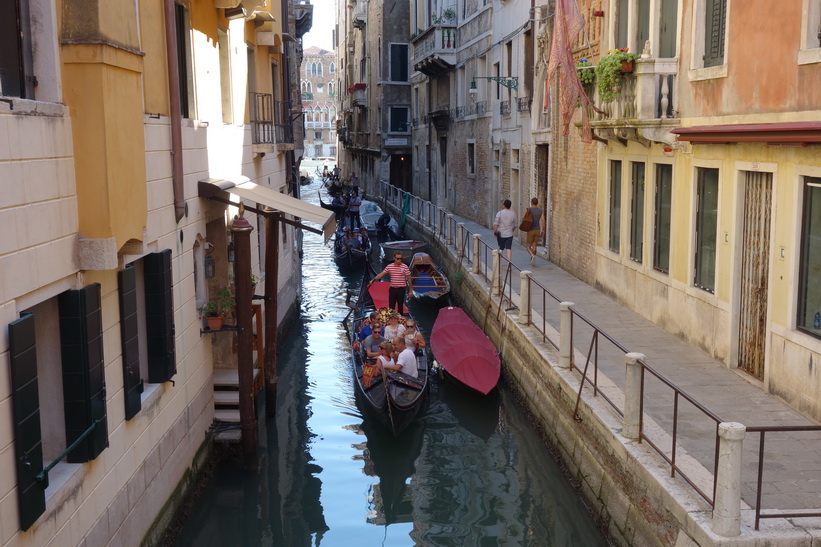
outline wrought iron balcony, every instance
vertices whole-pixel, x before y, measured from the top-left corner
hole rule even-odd
[[[251,93],[251,111],[252,145],[293,145],[294,139],[292,122],[290,110],[291,105],[290,101],[273,101],[273,94],[259,93]],[[259,151],[268,151],[259,147]]]
[[[517,97],[517,108],[518,112],[529,112],[531,108],[531,104],[532,100],[530,97]]]
[[[414,69],[428,76],[436,76],[453,69],[456,63],[456,52],[457,34],[456,25],[452,23],[436,24],[431,26],[411,40],[413,47],[412,61]]]
[[[500,101],[499,106],[500,114],[503,115],[510,115],[511,111],[511,105],[509,100],[507,101]]]
[[[478,101],[475,105],[475,114],[478,116],[486,114],[487,109],[487,105],[486,101]]]
[[[671,144],[677,140],[669,131],[679,125],[674,89],[676,85],[678,66],[678,59],[641,59],[634,62],[634,73],[622,75],[620,95],[612,101],[605,103],[599,99],[597,90],[593,97],[594,103],[603,113],[589,112],[592,125],[599,137],[624,142],[631,139],[644,144],[651,142]]]

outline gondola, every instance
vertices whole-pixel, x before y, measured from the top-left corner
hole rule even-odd
[[[380,247],[383,249],[385,259],[389,261],[393,259],[394,254],[398,252],[402,254],[402,261],[409,265],[414,253],[425,252],[428,250],[428,242],[413,240],[401,240],[399,241],[388,241],[380,243]]]
[[[410,262],[412,296],[422,303],[431,304],[438,304],[444,302],[450,291],[450,285],[449,280],[428,254],[423,252],[419,252],[414,254]]]
[[[498,351],[485,334],[460,307],[446,307],[439,311],[430,336],[430,347],[447,376],[464,386],[483,395],[490,393],[497,385],[500,375],[501,366]]]
[[[350,336],[356,397],[363,414],[370,415],[396,436],[400,435],[413,421],[423,406],[428,387],[429,373],[426,348],[416,349],[417,369],[417,378],[399,372],[374,370],[360,347],[358,336],[359,328],[372,311],[384,308],[387,312],[388,292],[389,282],[376,282],[368,289],[368,283],[375,273],[367,261],[357,303],[345,322]],[[404,318],[410,318],[409,311],[403,306]]]
[[[333,252],[334,258],[339,265],[350,265],[359,264],[366,260],[370,254],[372,246],[370,238],[367,239],[364,248],[360,247],[356,247],[346,246],[344,242],[344,227],[340,224],[335,234]]]
[[[325,209],[333,211],[335,215],[338,226],[347,216],[347,212],[348,206],[345,204],[339,204],[327,203],[322,200],[321,194],[318,190],[318,194],[320,202],[320,206]]]

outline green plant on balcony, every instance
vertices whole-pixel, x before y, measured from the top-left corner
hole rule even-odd
[[[622,76],[625,72],[632,72],[632,63],[640,56],[629,52],[628,48],[622,48],[608,51],[608,55],[600,59],[595,68],[595,73],[599,94],[599,98],[604,102],[610,102],[620,96]]]
[[[576,69],[579,79],[583,86],[592,85],[595,81],[595,77],[596,77],[594,64],[593,66],[587,58],[582,58],[577,61]]]
[[[456,11],[452,8],[447,8],[442,12],[442,16],[443,20],[447,22],[451,22],[455,21],[456,15]]]

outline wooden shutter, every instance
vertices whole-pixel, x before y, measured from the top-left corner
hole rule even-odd
[[[724,64],[724,57],[726,26],[726,0],[707,0],[707,8],[705,16],[705,40],[704,67],[718,66]]]
[[[176,373],[174,312],[172,287],[171,250],[167,249],[161,252],[147,255],[144,260],[146,319],[148,355],[149,383],[159,383],[169,381]]]
[[[66,446],[70,445],[97,421],[94,431],[67,455],[68,463],[80,463],[95,459],[108,445],[106,411],[100,284],[93,284],[78,290],[70,290],[59,294],[61,349],[66,437]]]
[[[131,264],[118,272],[122,358],[124,385],[125,419],[130,421],[141,409],[141,396],[143,383],[140,374],[139,339],[139,326],[137,308],[136,270]]]
[[[43,455],[42,451],[35,337],[35,319],[32,313],[23,313],[21,318],[8,325],[12,396],[13,424],[20,525],[22,530],[27,530],[45,510],[45,490],[48,481],[37,481],[36,477],[43,469]]]

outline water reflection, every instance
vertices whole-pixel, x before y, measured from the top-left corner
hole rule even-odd
[[[237,460],[222,461],[175,543],[179,545],[386,546],[546,545],[565,546],[606,545],[578,498],[504,385],[485,398],[443,381],[433,381],[428,403],[417,421],[398,439],[371,421],[364,421],[355,404],[349,350],[341,320],[349,312],[344,300],[348,291],[358,289],[361,272],[338,269],[318,236],[305,236],[303,264],[303,298],[295,329],[280,338],[277,415],[260,433],[260,455],[256,469],[245,469]],[[437,311],[411,305],[411,310],[427,340]]]

